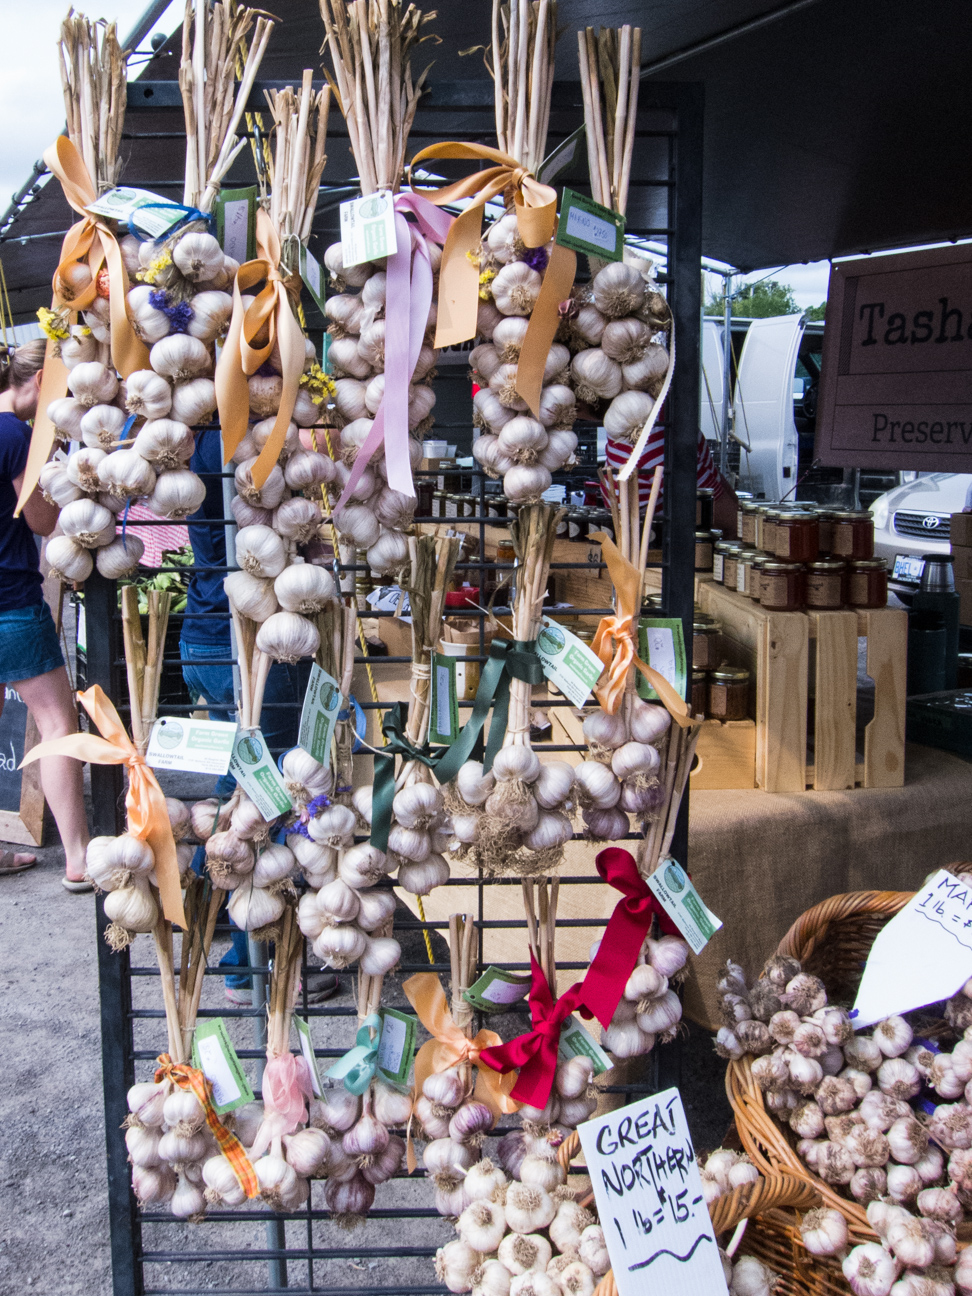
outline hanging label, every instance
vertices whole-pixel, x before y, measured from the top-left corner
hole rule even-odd
[[[276,765],[271,756],[261,731],[257,729],[239,730],[229,765],[229,771],[254,803],[265,820],[269,822],[292,809],[293,805]]]
[[[583,138],[586,128],[583,124],[573,132],[544,159],[537,170],[537,180],[542,183],[551,184],[554,178],[562,172],[576,157],[579,145]]]
[[[340,220],[343,265],[348,268],[358,264],[392,255],[397,249],[393,195],[387,190],[340,203]]]
[[[563,1062],[573,1057],[581,1056],[589,1058],[594,1065],[594,1074],[602,1074],[616,1065],[576,1017],[569,1017],[562,1028],[558,1048],[558,1055]]]
[[[676,925],[694,953],[698,955],[712,937],[723,925],[722,921],[708,910],[685,871],[675,859],[663,859],[655,872],[646,878],[648,886]]]
[[[463,999],[479,1011],[488,1012],[502,1010],[511,1004],[520,1001],[528,995],[532,984],[531,975],[520,975],[491,965],[462,995]]]
[[[158,238],[166,234],[169,229],[185,217],[185,213],[180,207],[149,191],[132,187],[117,187],[106,192],[85,209],[89,213],[126,224],[131,220],[138,229],[152,238]]]
[[[301,279],[308,290],[315,303],[323,315],[325,308],[325,286],[324,277],[321,265],[309,250],[301,244],[299,259],[299,271]]]
[[[215,209],[217,238],[225,254],[242,264],[255,257],[255,226],[258,189],[256,185],[233,189],[223,189],[217,197]]]
[[[158,720],[152,726],[146,757],[147,765],[157,769],[173,769],[218,775],[227,774],[236,736],[237,725],[233,723],[166,717]]]
[[[216,1018],[198,1023],[195,1029],[192,1048],[192,1064],[205,1075],[213,1086],[213,1104],[217,1114],[223,1114],[253,1101],[254,1095],[222,1019]]]
[[[585,254],[593,255],[607,261],[620,261],[623,255],[624,217],[613,211],[570,189],[564,188],[561,209],[555,240],[557,244]]]
[[[720,1296],[727,1288],[680,1094],[675,1087],[577,1126],[619,1296],[644,1296],[645,1292],[664,1292],[668,1296]]]
[[[323,1088],[318,1069],[311,1035],[309,1022],[294,1013],[293,1021],[297,1031],[301,1052],[309,1068],[314,1096],[318,1098],[323,1094]]]
[[[536,640],[536,650],[546,677],[577,707],[584,706],[605,667],[595,653],[575,635],[548,617],[543,616]]]
[[[297,745],[324,766],[330,764],[331,741],[339,713],[344,703],[338,682],[315,662],[311,667],[309,680],[302,707]]]
[[[381,1027],[376,1070],[390,1083],[399,1086],[405,1086],[414,1060],[416,1036],[416,1018],[391,1008],[381,1008],[379,1012]]]
[[[902,1013],[952,997],[972,975],[972,889],[946,870],[940,870],[920,888],[906,906],[886,924],[875,939],[867,959],[852,1015],[855,1031],[894,1014]]]
[[[430,694],[430,712],[428,738],[431,743],[451,744],[459,737],[459,727],[456,676],[456,658],[433,652]]]
[[[639,623],[639,656],[671,684],[681,698],[685,696],[686,668],[684,638],[682,622],[677,618],[642,618]],[[660,700],[656,692],[645,678],[639,672],[637,682],[638,695],[647,700]]]

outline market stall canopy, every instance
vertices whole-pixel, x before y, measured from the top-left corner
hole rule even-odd
[[[680,0],[591,5],[590,0],[559,0],[558,77],[576,80],[576,31],[580,25],[636,23],[643,27],[643,65],[647,77],[702,83],[705,95],[703,252],[741,270],[972,235],[972,178],[967,163],[968,140],[972,135],[972,100],[966,90],[966,56],[972,44],[972,9],[957,0],[916,7],[901,0],[800,0],[769,7],[764,0]],[[0,248],[15,321],[27,321],[45,300],[69,212],[56,184],[47,184],[4,228]],[[177,88],[172,84],[172,107],[147,112],[148,98],[132,93],[125,180],[178,199],[184,146]],[[486,77],[479,51],[460,58],[460,51],[489,41],[490,4],[481,0],[475,5],[443,5],[433,25],[439,43],[427,42],[431,85]],[[319,67],[320,18],[315,0],[291,0],[260,71],[263,82],[294,83],[305,66]],[[139,71],[141,83],[176,82],[180,31]],[[326,181],[331,187],[354,176],[337,113],[333,115]],[[244,153],[232,177],[251,178],[252,160]],[[414,148],[432,141],[433,131],[414,133]]]

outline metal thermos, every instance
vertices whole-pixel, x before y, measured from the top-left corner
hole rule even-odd
[[[909,615],[908,630],[907,696],[917,696],[941,692],[946,688],[945,671],[946,630],[944,617],[940,611],[912,609]]]
[[[955,588],[953,561],[952,555],[929,554],[924,556],[924,567],[919,589],[915,595],[912,606],[915,611],[937,611],[943,616],[945,632],[944,689],[954,689],[958,687],[958,671],[960,604],[960,597]]]

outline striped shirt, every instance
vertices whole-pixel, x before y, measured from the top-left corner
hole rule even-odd
[[[649,436],[647,443],[638,464],[639,492],[639,504],[642,509],[647,506],[655,467],[664,466],[664,427],[656,424]],[[707,441],[700,430],[698,441],[697,474],[697,489],[712,489],[716,499],[722,494],[723,488],[721,477],[716,467]],[[616,475],[629,459],[633,446],[627,442],[615,441],[608,438],[606,445],[606,464]],[[607,497],[602,485],[602,494],[607,505]],[[664,494],[664,477],[661,494]]]

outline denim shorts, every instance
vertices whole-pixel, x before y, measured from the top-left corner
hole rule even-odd
[[[42,675],[64,665],[64,660],[50,609],[44,601],[25,608],[0,612],[0,683],[12,683]]]

